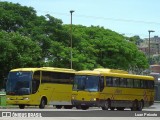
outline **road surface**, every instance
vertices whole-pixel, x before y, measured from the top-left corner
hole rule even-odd
[[[49,120],[92,120],[118,120],[151,120],[149,119],[155,120],[159,120],[159,118],[160,117],[153,116],[140,116],[138,115],[144,114],[148,114],[153,115],[158,114],[158,116],[160,115],[160,103],[155,103],[155,104],[148,108],[144,108],[142,112],[138,111],[130,111],[130,109],[126,109],[123,111],[106,111],[102,110],[99,108],[91,108],[87,110],[78,110],[74,108],[72,109],[55,109],[54,107],[50,106],[48,106],[44,109],[40,109],[37,107],[27,107],[24,109],[23,110],[18,108],[19,107],[9,107],[5,109],[0,109],[1,115],[3,111],[4,112],[11,112],[13,116],[11,117],[0,117],[0,120],[23,120],[44,120],[42,119]],[[36,117],[34,117],[34,115],[31,113],[35,113],[35,116],[40,114],[41,114],[40,116]],[[20,117],[16,117],[19,115],[20,115]],[[113,117],[108,117],[108,116],[112,116]],[[50,115],[53,117],[49,117]],[[47,116],[47,117],[43,117],[43,116]],[[25,116],[26,115],[28,116]]]

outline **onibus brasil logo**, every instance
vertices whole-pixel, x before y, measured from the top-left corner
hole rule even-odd
[[[2,112],[2,117],[42,117],[41,113],[37,112]]]

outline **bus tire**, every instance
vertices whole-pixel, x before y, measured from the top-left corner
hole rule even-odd
[[[111,111],[114,111],[115,107],[110,107]]]
[[[79,105],[74,107],[76,107],[76,109],[81,109],[81,106]]]
[[[120,111],[122,111],[126,108],[124,107],[117,107],[116,109]]]
[[[46,104],[46,102],[45,98],[42,98],[39,106],[40,109],[44,109]]]
[[[109,106],[109,102],[107,101],[106,100],[103,107],[101,107],[103,111],[104,110],[108,110]]]
[[[65,105],[64,108],[67,109],[72,109],[74,107],[71,105]]]
[[[25,107],[25,105],[19,105],[20,110],[21,109],[24,109]]]
[[[82,111],[83,110],[85,110],[89,109],[89,106],[81,106]]]
[[[61,109],[62,107],[62,105],[56,105],[56,109]]]
[[[137,109],[138,111],[142,111],[143,107],[143,102],[141,101],[139,101]]]
[[[131,109],[131,111],[137,111],[138,107],[138,101],[136,100],[134,101],[133,101]]]

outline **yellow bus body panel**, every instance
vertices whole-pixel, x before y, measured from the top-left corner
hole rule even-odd
[[[119,70],[101,69],[100,67],[100,69],[96,69],[92,71],[90,70],[85,70],[76,72],[76,75],[88,75],[99,76],[104,77],[104,89],[100,92],[101,91],[95,92],[83,91],[79,91],[73,90],[72,93],[72,100],[74,101],[78,101],[82,103],[86,102],[84,101],[88,102],[95,98],[99,100],[105,101],[108,99],[110,99],[112,101],[131,101],[131,102],[135,100],[141,101],[142,100],[145,102],[153,102],[154,100],[154,96],[155,92],[154,89],[136,88],[118,87],[110,87],[106,85],[106,77],[116,77],[125,78],[138,79],[154,81],[154,79],[152,76],[148,76],[129,74],[128,72],[121,70],[123,71]]]
[[[42,83],[44,84],[40,84],[37,92],[33,94],[27,95],[6,95],[7,99],[6,101],[8,105],[18,105],[22,104],[29,105],[40,105],[41,99],[44,95],[47,99],[47,104],[54,105],[71,105],[71,100],[72,88],[72,84],[66,84],[48,83]],[[41,68],[20,68],[11,70],[11,72],[18,71],[31,71],[33,72],[38,70],[41,71],[59,72],[68,73],[75,73],[75,70],[71,69],[61,68],[43,67]]]

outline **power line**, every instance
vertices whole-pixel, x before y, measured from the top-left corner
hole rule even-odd
[[[95,16],[89,16],[83,15],[79,15],[77,16],[84,17],[85,17],[97,19],[110,20],[116,21],[127,22],[139,23],[152,24],[159,24],[160,26],[160,23],[159,22],[147,21],[136,20],[126,19],[112,18],[99,17]]]
[[[125,19],[111,18],[102,17],[94,16],[80,15],[75,14],[74,17],[76,17],[89,18],[96,19],[109,20],[113,21],[124,22],[129,22],[136,23],[151,24],[160,25],[160,22],[147,21],[137,20]],[[147,38],[148,36],[148,34],[133,33],[120,32],[118,33],[123,34],[129,36],[133,36],[138,35],[139,36],[143,36],[143,38]],[[39,12],[47,14],[54,14],[66,16],[70,16],[70,14],[57,12],[44,11],[38,10]]]
[[[82,15],[78,14],[80,15],[75,14],[74,16],[76,17],[89,18],[95,19],[108,20],[116,21],[125,22],[140,23],[147,24],[151,24],[160,25],[160,22],[148,21],[137,20],[129,19],[114,18],[110,18],[95,16]],[[69,16],[69,14],[57,12],[53,12],[45,11],[38,10],[38,11],[49,14],[49,13],[56,14],[60,15]]]

